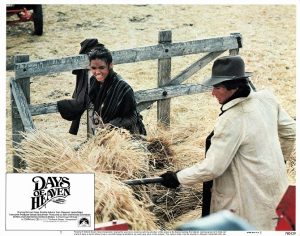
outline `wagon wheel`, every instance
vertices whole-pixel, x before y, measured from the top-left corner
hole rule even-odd
[[[39,35],[39,36],[43,34],[43,16],[42,5],[36,5],[33,9],[33,14],[34,30],[34,34]]]

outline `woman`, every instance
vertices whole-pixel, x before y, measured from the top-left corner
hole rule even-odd
[[[146,135],[146,131],[143,123],[142,122],[142,116],[137,111],[137,106],[132,88],[113,70],[112,56],[109,50],[102,45],[100,45],[94,49],[88,54],[90,63],[90,72],[92,73],[91,82],[91,86],[89,94],[90,102],[94,105],[93,116],[94,125],[103,124],[109,124],[116,127],[127,129],[133,134],[139,134]]]
[[[74,92],[71,99],[64,99],[57,102],[57,106],[58,110],[62,117],[62,118],[72,122],[69,131],[70,134],[77,135],[79,129],[80,123],[81,118],[86,109],[88,105],[89,98],[88,93],[88,79],[89,79],[88,75],[89,69],[77,69],[72,71],[72,74],[76,75],[76,83]],[[86,39],[80,43],[81,48],[80,49],[79,54],[87,54],[93,49],[102,45],[98,41],[96,38],[89,38],[91,39]]]

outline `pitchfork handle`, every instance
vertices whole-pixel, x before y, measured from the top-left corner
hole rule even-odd
[[[123,181],[123,183],[127,184],[128,185],[140,185],[156,183],[161,183],[163,179],[162,177],[156,177],[152,178],[148,178],[136,179]]]

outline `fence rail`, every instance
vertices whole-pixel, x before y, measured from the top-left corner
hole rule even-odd
[[[186,95],[190,95],[208,91],[209,88],[205,87],[200,84],[186,84],[182,85],[177,85],[165,86],[160,88],[156,88],[152,89],[142,90],[135,92],[135,99],[138,104],[138,110],[141,111],[145,109],[146,107],[143,109],[139,108],[141,104],[143,108],[145,103],[150,103],[150,105],[155,102],[159,100],[163,100]],[[33,125],[29,125],[29,123],[33,123],[31,119],[29,119],[29,113],[31,116],[35,116],[43,114],[56,113],[58,112],[57,106],[56,102],[52,103],[48,103],[33,105],[28,105],[23,102],[18,108],[20,107],[21,111],[20,115],[16,110],[14,113],[14,118],[21,118],[23,122],[23,120],[28,120],[26,123],[28,127],[33,127]],[[28,121],[31,120],[31,122]]]
[[[236,33],[226,37],[222,37],[207,39],[175,43],[167,43],[144,47],[129,49],[114,51],[112,51],[113,60],[115,65],[118,64],[130,63],[142,61],[167,58],[192,54],[220,51],[224,51],[233,49],[240,48],[241,35]],[[16,79],[41,75],[51,74],[55,73],[87,68],[88,64],[88,59],[87,55],[76,55],[57,59],[51,59],[16,63],[14,67],[15,75]]]

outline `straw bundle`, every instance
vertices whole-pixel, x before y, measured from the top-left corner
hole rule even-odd
[[[191,221],[201,218],[202,207],[197,207],[196,209],[188,212],[178,217],[173,221],[166,223],[166,227],[169,229],[175,229],[184,224]]]
[[[175,190],[171,190],[156,186],[156,192],[154,193],[152,198],[155,205],[153,211],[157,217],[162,220],[159,222],[164,222],[164,224],[167,222],[174,221],[178,217],[190,211],[200,207],[202,200],[202,195],[201,188],[195,189],[197,188],[187,188],[181,187]]]
[[[287,171],[288,175],[289,183],[294,184],[296,183],[296,147],[294,146],[293,152],[292,152],[288,161],[287,162]]]
[[[184,168],[193,164],[203,159],[204,155],[204,147],[203,134],[202,130],[197,128],[198,126],[184,126],[176,126],[170,130],[161,128],[154,130],[155,129],[150,130],[147,140],[149,144],[147,149],[152,153],[152,157],[157,161],[157,159],[164,164],[164,168],[168,168],[172,169],[177,170]],[[155,146],[160,148],[156,148],[157,152],[153,152],[150,148]],[[164,162],[160,159],[164,158]]]
[[[94,172],[101,172],[113,174],[121,179],[139,178],[148,174],[148,154],[145,150],[142,143],[132,139],[131,135],[126,130],[120,129],[100,129],[97,134],[86,142],[79,151],[79,155],[90,165]]]
[[[152,170],[152,175],[157,176],[163,173],[167,170],[171,170],[175,171],[191,165],[200,160],[201,153],[204,153],[203,148],[199,143],[200,132],[196,129],[190,126],[191,127],[176,127],[171,130],[160,128],[156,130],[150,130],[147,140],[148,145],[147,147],[151,154],[152,160],[157,161],[155,167],[163,167],[161,168],[156,168]],[[187,188],[181,187],[180,189],[172,190],[166,189],[165,187],[158,185],[151,185],[147,190],[152,193],[151,198],[154,204],[153,211],[160,220],[159,223],[162,228],[167,229],[166,222],[172,221],[179,216],[200,207],[202,200],[202,184],[193,188]],[[159,163],[163,166],[158,166]]]
[[[156,220],[154,215],[149,210],[145,208],[142,202],[133,197],[133,191],[112,177],[114,175],[102,174],[97,176],[96,180],[95,189],[95,194],[97,198],[95,204],[95,217],[97,222],[105,222],[110,221],[116,219],[122,219],[126,221],[130,226],[130,230],[158,230],[158,227],[155,222]]]
[[[162,169],[168,167],[169,165],[172,161],[172,157],[174,154],[173,150],[170,147],[170,141],[168,140],[164,137],[153,137],[148,139],[147,140],[147,148],[151,155],[149,159],[149,164],[153,166],[156,169]]]
[[[22,160],[26,162],[27,169],[23,170],[18,170],[24,172],[49,173],[54,172],[58,173],[71,172],[82,172],[87,169],[83,164],[78,155],[69,144],[65,141],[60,140],[51,135],[50,134],[38,131],[33,133],[23,134],[24,139],[21,144],[15,149],[16,155],[20,156]]]

